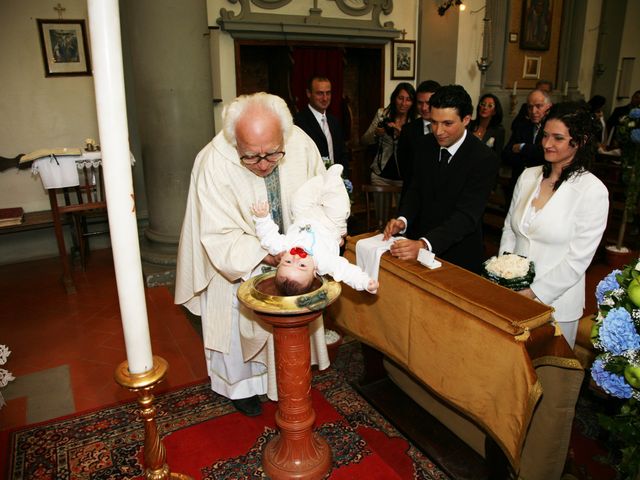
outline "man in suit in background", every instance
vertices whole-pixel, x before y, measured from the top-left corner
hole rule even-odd
[[[294,123],[305,131],[315,142],[326,165],[337,163],[343,165],[346,177],[348,173],[348,162],[344,145],[342,130],[336,117],[327,111],[331,101],[331,83],[329,79],[323,76],[313,76],[309,81],[306,93],[309,100],[308,107],[301,110],[294,117]]]
[[[411,121],[403,126],[398,143],[397,154],[401,175],[403,180],[402,195],[407,191],[413,177],[413,166],[412,162],[415,150],[423,136],[431,133],[431,111],[429,101],[434,92],[440,87],[439,83],[433,80],[427,80],[420,83],[416,91],[416,102],[417,110],[421,117],[422,121]]]
[[[511,130],[514,130],[519,123],[528,120],[528,103],[523,103],[518,113],[514,118],[511,125]],[[553,88],[553,83],[547,80],[540,80],[536,82],[534,90],[540,90],[546,92],[551,95]]]
[[[544,152],[541,144],[543,127],[548,112],[552,105],[551,99],[547,91],[541,90],[533,90],[527,97],[528,118],[518,123],[513,125],[511,136],[503,151],[502,156],[505,163],[511,167],[511,179],[506,196],[506,206],[510,204],[512,193],[518,178],[525,168],[544,164]]]
[[[424,135],[414,153],[414,178],[400,205],[399,217],[388,222],[384,231],[384,240],[399,233],[407,237],[394,242],[390,250],[393,256],[406,260],[416,260],[421,249],[429,250],[439,257],[468,270],[479,273],[484,256],[482,233],[482,216],[497,173],[498,159],[494,152],[466,130],[473,111],[472,101],[467,92],[460,85],[448,85],[438,89],[430,98],[432,135]]]

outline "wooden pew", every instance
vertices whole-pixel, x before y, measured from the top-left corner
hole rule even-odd
[[[444,261],[442,268],[430,270],[416,262],[403,262],[385,253],[381,259],[379,276],[380,288],[376,296],[346,288],[329,313],[340,329],[384,354],[395,367],[391,377],[398,385],[481,455],[485,455],[484,442],[476,439],[489,437],[503,453],[512,469],[524,478],[559,478],[564,464],[575,406],[584,374],[583,369],[564,339],[550,323],[552,310],[543,304],[535,302]],[[344,255],[355,263],[355,243],[366,235],[350,238]],[[429,402],[421,401],[419,397],[430,397]]]

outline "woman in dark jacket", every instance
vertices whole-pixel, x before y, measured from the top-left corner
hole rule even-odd
[[[502,124],[503,113],[500,101],[494,94],[486,94],[481,97],[476,110],[476,117],[468,125],[468,130],[499,155],[501,154],[505,140],[505,130]]]

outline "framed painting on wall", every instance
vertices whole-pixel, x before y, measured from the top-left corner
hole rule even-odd
[[[523,78],[528,79],[540,79],[541,61],[541,56],[524,56],[523,74]]]
[[[45,69],[45,76],[68,76],[91,75],[91,68],[85,24],[85,20],[51,20],[37,19],[38,28]]]
[[[520,42],[520,48],[530,50],[549,50],[550,44],[553,0],[523,0]]]
[[[391,52],[391,79],[413,79],[415,76],[415,50],[416,42],[412,40],[400,40],[398,41],[392,41]]]

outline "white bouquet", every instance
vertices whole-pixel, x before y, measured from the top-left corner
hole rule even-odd
[[[484,263],[484,276],[494,282],[513,290],[521,290],[529,287],[535,275],[535,270],[533,262],[526,258],[515,254],[505,252],[499,256],[493,256]]]

